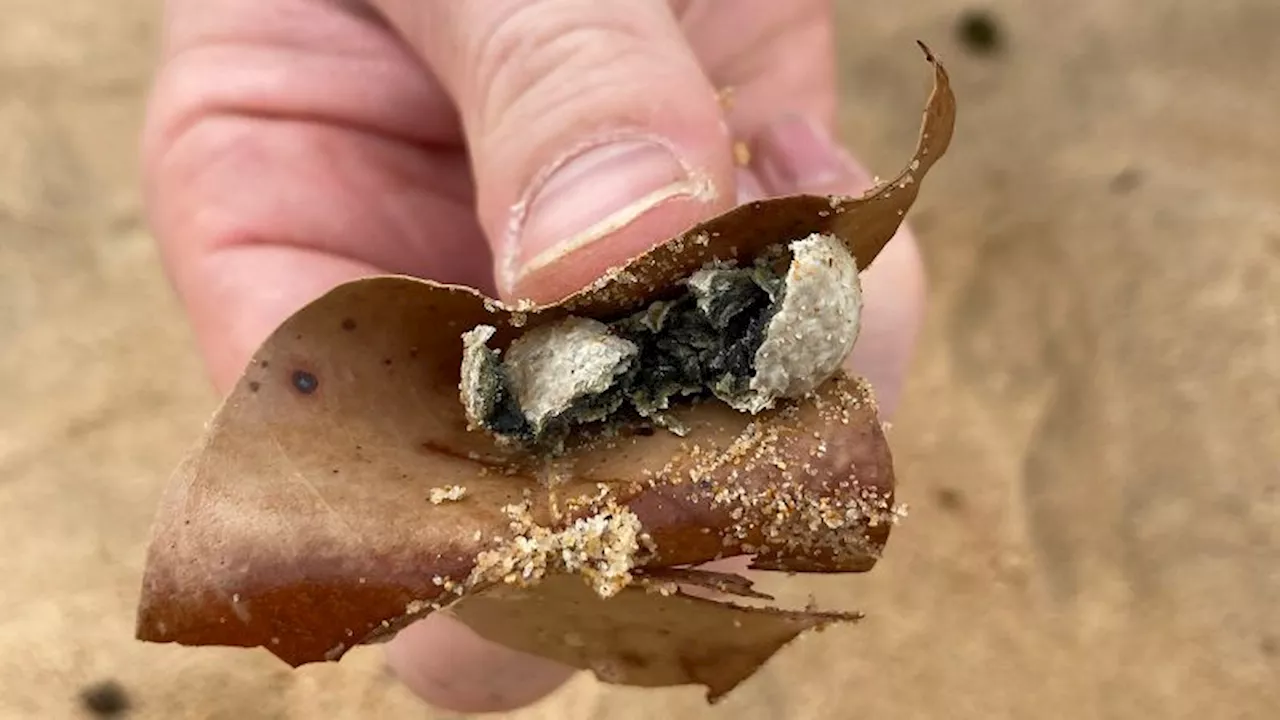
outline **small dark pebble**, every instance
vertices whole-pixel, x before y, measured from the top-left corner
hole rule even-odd
[[[985,10],[971,9],[962,13],[958,21],[956,32],[963,47],[975,54],[987,55],[995,53],[1002,49],[1003,40],[1002,33],[994,15]]]
[[[1109,184],[1111,191],[1118,194],[1126,194],[1137,188],[1143,182],[1143,174],[1139,169],[1131,167],[1127,167],[1113,176]]]
[[[105,680],[83,687],[80,693],[80,700],[85,709],[98,717],[107,718],[119,717],[130,709],[130,701],[128,695],[122,685],[114,680]]]
[[[255,393],[259,391],[261,386],[260,382],[256,381],[251,381],[247,384],[250,391]]]
[[[944,487],[936,490],[936,500],[940,508],[948,511],[957,512],[963,509],[965,503],[963,494],[954,488]]]
[[[357,325],[355,320],[351,318],[344,318],[341,323],[341,328],[345,331],[353,331],[356,329]]]
[[[309,372],[302,370],[295,370],[292,375],[292,383],[295,389],[300,393],[307,395],[314,393],[318,388],[319,382],[316,376]]]

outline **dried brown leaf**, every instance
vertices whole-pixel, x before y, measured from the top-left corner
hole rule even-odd
[[[686,567],[642,569],[636,573],[636,585],[645,588],[659,588],[711,591],[713,599],[716,594],[733,595],[738,597],[765,600],[773,600],[772,596],[755,590],[753,581],[740,575],[707,569]]]
[[[866,268],[896,231],[927,171],[948,147],[955,105],[944,70],[926,50],[936,75],[916,154],[900,176],[858,198],[799,196],[749,204],[709,221],[613,272],[604,281],[557,304],[523,311],[508,308],[469,289],[392,275],[343,284],[294,314],[264,343],[194,449],[178,468],[160,504],[144,576],[136,633],[142,640],[200,645],[263,646],[291,665],[337,659],[356,644],[384,639],[412,620],[443,606],[494,640],[604,673],[608,680],[644,685],[703,682],[715,696],[737,684],[798,632],[849,616],[742,608],[701,598],[646,592],[641,586],[674,582],[752,598],[757,595],[745,580],[686,568],[721,557],[753,555],[755,568],[796,572],[861,572],[874,566],[893,521],[893,464],[869,389],[863,381],[837,376],[804,399],[751,417],[716,402],[690,404],[671,413],[690,430],[687,437],[625,430],[614,436],[583,437],[561,458],[540,457],[469,428],[458,395],[463,333],[483,323],[498,328],[495,344],[502,347],[520,332],[571,314],[602,319],[617,318],[669,293],[675,282],[713,259],[750,259],[771,245],[818,232],[837,234]],[[539,640],[581,624],[588,616],[591,631],[574,651]],[[585,575],[612,597],[601,598],[578,576]],[[572,554],[583,566],[564,565]]]
[[[646,687],[694,684],[705,685],[709,702],[718,700],[751,675],[775,653],[805,631],[858,620],[860,614],[787,611],[770,608],[742,607],[692,596],[676,590],[667,595],[632,586],[609,600],[602,600],[573,577],[560,576],[531,590],[500,588],[465,599],[448,611],[487,637],[519,650],[543,655],[572,667],[591,670],[604,682]]]

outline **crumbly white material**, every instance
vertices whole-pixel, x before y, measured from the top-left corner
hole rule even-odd
[[[466,488],[456,485],[451,485],[431,489],[429,499],[432,504],[438,505],[447,502],[454,502],[460,500],[465,496],[467,492]]]
[[[772,408],[780,398],[794,399],[809,393],[834,375],[851,352],[860,330],[861,290],[856,261],[840,238],[821,233],[789,243],[790,261],[781,283],[770,267],[744,272],[718,262],[702,269],[685,281],[703,313],[715,324],[714,314],[729,317],[759,299],[744,298],[742,284],[757,284],[769,294],[772,304],[760,344],[754,354],[750,379],[739,376],[716,380],[708,389],[735,409],[754,414]],[[619,393],[607,394],[641,359],[638,346],[595,319],[569,317],[525,332],[510,345],[500,362],[497,352],[486,345],[496,334],[495,328],[483,324],[465,333],[460,389],[469,425],[482,428],[511,396],[535,439],[563,416],[574,424],[604,419],[627,400]],[[662,300],[645,309],[641,323],[658,333],[672,304]],[[661,410],[667,406],[663,395],[661,404],[649,410]],[[677,334],[678,341],[697,343]],[[643,414],[654,415],[637,404]]]
[[[607,498],[592,514],[576,519],[566,527],[558,530],[539,525],[531,515],[528,502],[502,508],[510,519],[514,536],[500,546],[479,553],[466,585],[473,587],[500,582],[517,587],[534,586],[548,574],[558,571],[581,575],[601,598],[610,598],[632,583],[633,571],[642,546],[650,542],[638,517],[630,509],[620,505],[612,498]]]
[[[696,300],[697,305],[705,314],[710,315],[713,302],[718,295],[727,290],[731,289],[734,281],[727,276],[725,271],[732,271],[736,267],[732,264],[720,261],[713,261],[697,271],[686,280],[686,284],[690,289]],[[776,299],[770,292],[770,300]]]
[[[785,295],[766,329],[764,340],[755,354],[755,372],[750,382],[751,396],[742,400],[743,408],[753,413],[771,407],[778,398],[794,398],[811,391],[833,375],[850,353],[859,334],[862,297],[856,262],[844,243],[833,235],[814,234],[790,244],[792,259],[785,280]]]
[[[506,353],[504,365],[507,371],[512,391],[535,433],[540,432],[548,421],[568,409],[579,399],[603,392],[611,387],[639,352],[637,345],[612,334],[606,325],[598,321],[577,317],[568,317],[563,320],[531,330],[513,342]]]
[[[498,362],[486,344],[497,331],[493,326],[481,325],[463,334],[464,353],[461,369],[460,394],[468,422],[474,427],[479,427],[494,410],[495,394],[485,385],[493,383],[494,367]]]

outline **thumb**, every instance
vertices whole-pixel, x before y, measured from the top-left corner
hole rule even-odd
[[[714,91],[664,0],[455,0],[451,2],[384,2],[388,17],[405,32],[454,99],[460,111],[475,175],[479,219],[493,248],[496,283],[504,296],[545,302],[561,298],[598,278],[603,272],[732,204],[734,170],[727,127]]]

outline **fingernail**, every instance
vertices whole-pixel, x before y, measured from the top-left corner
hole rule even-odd
[[[852,192],[871,186],[872,178],[834,139],[823,124],[804,116],[788,116],[768,127],[757,141],[757,168],[766,189],[778,194],[793,192]]]
[[[521,276],[543,267],[616,231],[672,197],[697,192],[687,169],[667,146],[650,140],[639,139],[611,142],[590,147],[553,165],[546,179],[532,189],[531,198],[526,206],[517,208],[514,231],[508,249],[508,289]]]

